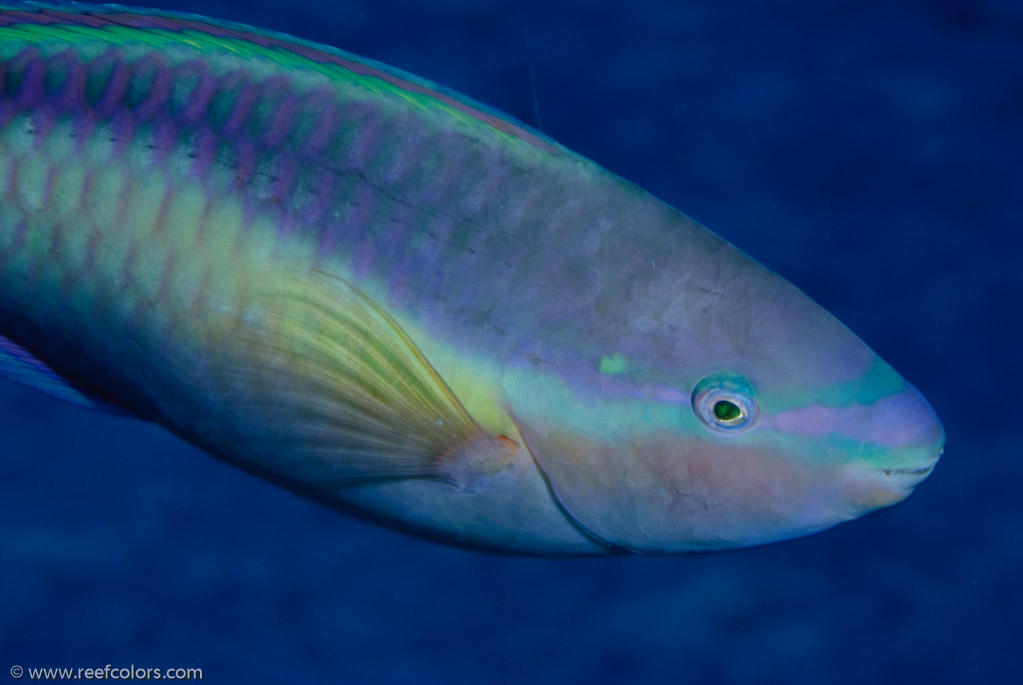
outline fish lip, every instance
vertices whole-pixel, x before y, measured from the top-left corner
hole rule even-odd
[[[926,464],[900,468],[882,468],[874,470],[881,475],[886,482],[908,493],[931,474],[936,466],[943,452],[942,449]]]
[[[922,478],[925,478],[934,468],[934,464],[922,467],[913,467],[897,469],[878,469],[886,476],[895,476],[897,477],[902,475],[913,476],[918,475]]]

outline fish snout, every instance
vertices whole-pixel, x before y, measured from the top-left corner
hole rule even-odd
[[[876,476],[884,486],[901,495],[899,499],[903,498],[932,473],[944,450],[945,437],[943,428],[936,414],[921,393],[910,385],[903,391],[879,401],[872,413],[871,430],[873,441],[887,449],[890,458],[873,466]]]
[[[907,385],[902,391],[878,400],[857,416],[848,416],[842,432],[847,436],[859,440],[866,450],[862,460],[858,460],[849,472],[844,490],[861,513],[896,504],[909,496],[916,487],[932,473],[943,452],[945,439],[943,427],[932,408],[916,389]]]
[[[872,442],[894,449],[903,448],[917,448],[926,456],[920,461],[934,463],[942,454],[944,442],[944,430],[935,412],[920,392],[908,385],[903,391],[885,398],[875,403],[870,420],[870,437]],[[923,467],[922,463],[908,470],[918,470]]]

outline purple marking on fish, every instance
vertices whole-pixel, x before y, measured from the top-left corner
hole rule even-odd
[[[154,121],[153,128],[153,139],[154,143],[153,154],[153,165],[155,166],[162,163],[165,158],[176,148],[178,140],[180,136],[180,129],[173,120],[165,116],[161,116]]]
[[[350,140],[346,140],[348,148],[342,151],[343,157],[341,164],[341,169],[352,169],[356,170],[364,168],[378,150],[379,142],[383,135],[379,110],[372,103],[364,102],[356,102],[344,108],[342,116],[346,129],[353,132]]]
[[[19,109],[25,109],[31,107],[44,96],[43,82],[45,75],[45,66],[42,62],[39,50],[35,48],[28,48],[19,55],[22,61],[27,61],[27,67],[19,87],[19,91],[14,101],[14,106]]]
[[[228,135],[236,134],[248,118],[259,95],[259,90],[258,86],[248,81],[243,74],[239,74],[239,78],[242,82],[241,91],[236,98],[231,112],[223,127],[223,132]]]
[[[274,170],[276,175],[271,191],[270,198],[272,201],[283,204],[290,195],[294,187],[296,176],[296,167],[294,158],[290,157],[285,157],[278,162]]]
[[[75,138],[73,144],[75,154],[81,154],[89,142],[95,130],[97,122],[96,116],[91,112],[87,110],[83,110],[74,114],[72,118],[72,125]]]
[[[33,149],[38,150],[44,146],[57,120],[57,114],[52,107],[40,107],[31,118],[31,123],[34,131],[33,142]]]
[[[269,124],[263,136],[264,143],[272,147],[279,147],[291,131],[291,127],[299,110],[299,103],[289,82],[283,77],[272,77],[262,83],[262,94],[268,105],[275,108],[269,118]]]
[[[123,103],[131,77],[131,66],[119,60],[119,55],[114,51],[109,51],[98,59],[109,61],[113,64],[113,72],[108,79],[106,87],[96,108],[98,115],[105,117],[112,115]]]
[[[288,237],[294,234],[303,227],[290,215],[284,214],[279,218],[276,235],[277,239],[274,246],[275,250],[274,254],[277,255],[280,250],[285,248],[288,244]]]
[[[148,120],[161,110],[169,97],[172,83],[172,72],[165,58],[158,55],[149,55],[140,59],[135,63],[134,76],[139,89],[147,93],[146,98],[136,106],[136,116],[143,121]],[[147,87],[143,84],[147,77],[152,79],[152,84]]]
[[[62,56],[66,63],[66,72],[64,80],[58,87],[56,91],[58,97],[55,102],[55,107],[60,111],[71,111],[79,108],[84,100],[86,72],[81,62],[75,54],[69,50]]]
[[[199,60],[191,60],[177,66],[175,77],[179,80],[187,78],[190,72],[196,76],[196,83],[192,90],[185,99],[185,104],[181,114],[184,124],[195,124],[205,116],[208,106],[217,87],[217,80],[210,71],[208,66]]]
[[[310,155],[319,156],[333,137],[342,119],[336,100],[329,91],[318,89],[308,94],[306,100],[306,106],[313,111],[320,111],[316,123],[306,142]]]
[[[252,140],[245,138],[239,138],[235,143],[235,149],[237,157],[237,166],[235,170],[236,182],[237,186],[246,186],[251,182],[256,171],[257,163],[257,150],[256,145]]]
[[[41,16],[49,15],[53,19],[50,21],[40,21],[35,23],[58,23],[59,19],[61,23],[80,24],[96,28],[102,27],[105,23],[98,19],[96,19],[85,13],[81,14],[53,9],[47,9],[42,12]]]
[[[112,125],[111,130],[113,134],[113,157],[116,158],[122,157],[130,148],[132,144],[137,126],[137,121],[130,111],[126,110],[118,110],[111,117]]]
[[[299,212],[302,222],[309,227],[319,225],[324,221],[331,206],[331,201],[337,185],[337,176],[333,174],[320,174],[315,176],[312,182],[314,186],[306,198],[305,204]]]

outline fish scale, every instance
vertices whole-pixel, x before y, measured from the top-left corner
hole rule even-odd
[[[943,442],[942,428],[918,393],[838,322],[788,283],[679,212],[542,135],[485,106],[394,68],[299,39],[190,15],[102,6],[0,2],[0,371],[62,398],[152,420],[223,459],[321,501],[455,543],[534,553],[718,550],[802,535],[901,500],[935,463]]]

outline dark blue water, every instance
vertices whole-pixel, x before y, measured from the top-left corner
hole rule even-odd
[[[430,0],[175,2],[152,3],[263,25],[332,44],[417,72],[529,120],[538,112],[546,133],[680,207],[786,276],[848,324],[927,395],[946,424],[949,446],[936,472],[909,500],[893,509],[800,541],[716,556],[568,561],[504,558],[447,549],[344,518],[223,465],[152,427],[77,410],[0,382],[0,678],[9,665],[201,667],[208,682],[541,683],[945,683],[1008,682],[1021,671],[1023,624],[1023,422],[1020,411],[1023,287],[1020,222],[1023,191],[1023,6],[1015,0],[944,2],[870,0],[755,2],[613,0],[600,2]]]

